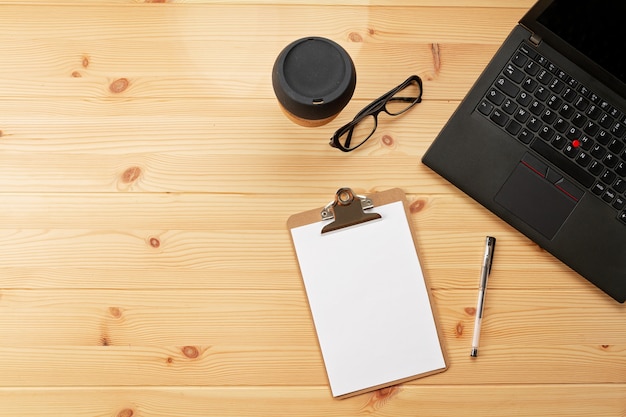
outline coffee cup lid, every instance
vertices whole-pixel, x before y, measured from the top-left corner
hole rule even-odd
[[[352,60],[346,51],[338,44],[328,39],[319,37],[306,37],[293,42],[284,49],[275,61],[272,78],[273,86],[276,96],[284,108],[292,114],[303,119],[314,120],[326,119],[339,113],[351,99],[356,83],[356,71]]]

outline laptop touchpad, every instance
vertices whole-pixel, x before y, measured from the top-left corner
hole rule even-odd
[[[551,240],[572,211],[583,192],[561,177],[556,171],[552,171],[547,166],[528,153],[517,166],[495,197],[495,201],[542,234],[542,235]]]

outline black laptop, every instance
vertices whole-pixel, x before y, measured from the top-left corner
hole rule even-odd
[[[540,0],[521,20],[511,33],[422,159],[423,163],[445,178],[594,284],[618,302],[626,301],[626,0]]]

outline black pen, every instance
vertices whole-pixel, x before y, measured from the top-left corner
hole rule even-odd
[[[485,250],[481,270],[481,274],[477,304],[474,330],[471,353],[471,357],[477,357],[480,333],[483,315],[485,296],[488,278],[491,270],[496,240],[494,237],[487,236],[485,243]]]

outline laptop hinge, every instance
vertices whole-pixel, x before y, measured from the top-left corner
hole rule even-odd
[[[535,33],[533,33],[530,38],[529,40],[536,46],[538,46],[541,42],[541,37]]]

